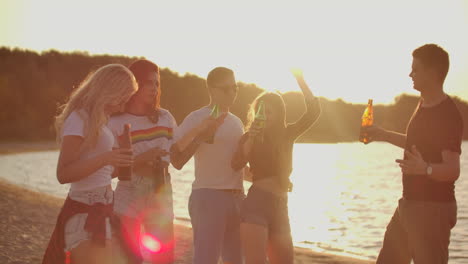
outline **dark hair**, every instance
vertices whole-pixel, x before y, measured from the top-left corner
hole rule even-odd
[[[148,60],[142,59],[135,61],[128,67],[130,70],[134,75],[137,82],[144,81],[145,76],[149,73],[155,72],[159,74],[159,67],[154,63]]]
[[[449,68],[449,56],[447,52],[441,47],[435,44],[426,44],[414,50],[412,54],[413,57],[419,59],[424,66],[436,70],[438,76],[443,83],[447,75]]]
[[[207,77],[207,86],[209,90],[213,87],[217,85],[221,82],[230,77],[234,76],[234,72],[232,70],[225,67],[217,67],[212,70],[209,73]]]
[[[151,73],[158,73],[158,82],[160,79],[160,74],[159,67],[154,63],[148,60],[144,59],[139,60],[135,61],[128,67],[135,77],[139,87],[143,85],[146,80],[146,76]],[[161,89],[159,84],[157,90],[157,94],[155,100],[154,108],[154,112],[147,117],[153,122],[157,123],[159,118],[160,108]]]

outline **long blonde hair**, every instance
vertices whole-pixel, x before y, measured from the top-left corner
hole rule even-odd
[[[105,107],[116,102],[125,102],[137,91],[138,87],[134,76],[125,66],[118,64],[109,64],[88,75],[79,86],[79,87],[72,92],[68,101],[59,108],[60,113],[55,117],[55,125],[57,140],[61,144],[61,138],[64,122],[73,111],[76,111],[84,121],[84,141],[80,150],[81,151],[88,149],[96,145],[101,129],[108,122],[108,113],[105,112]]]

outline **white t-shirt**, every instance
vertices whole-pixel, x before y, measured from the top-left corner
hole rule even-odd
[[[167,151],[169,151],[173,141],[173,133],[176,126],[175,120],[168,110],[162,109],[157,124],[150,121],[147,116],[140,116],[127,113],[112,117],[109,122],[108,126],[116,138],[122,134],[124,129],[124,124],[130,124],[131,139],[134,156],[136,156],[147,151],[152,148],[158,147]],[[118,181],[115,191],[114,210],[119,214],[134,218],[138,217],[151,206],[159,206],[160,202],[148,198],[155,194],[154,187],[148,179],[141,175],[136,174],[134,170],[130,181]],[[168,155],[161,158],[170,164],[170,158]]]
[[[136,156],[147,151],[152,148],[158,147],[167,151],[169,151],[173,141],[173,132],[177,125],[173,116],[166,109],[161,109],[159,120],[156,124],[150,121],[147,116],[139,116],[127,113],[112,117],[107,125],[116,138],[122,134],[124,129],[124,125],[128,123],[132,126],[130,129],[133,152],[134,156]],[[168,154],[161,159],[170,163],[170,158]],[[115,146],[118,146],[117,141]]]
[[[114,169],[112,165],[106,165],[88,176],[76,182],[71,183],[70,191],[83,191],[105,186],[110,185],[112,178],[112,173]],[[114,144],[114,137],[110,130],[106,126],[102,126],[96,145],[96,146],[81,153],[79,159],[83,160],[91,158],[108,151],[111,151]],[[70,136],[77,136],[84,137],[84,130],[85,122],[84,120],[88,118],[88,114],[83,111],[73,111],[67,118],[64,123],[61,137]]]
[[[231,113],[228,113],[223,123],[217,130],[215,135],[213,144],[201,143],[194,155],[195,167],[195,179],[192,185],[192,189],[208,188],[215,189],[239,189],[243,190],[243,170],[236,171],[231,168],[231,160],[237,148],[239,140],[243,134],[243,125],[241,120],[236,116]],[[204,107],[189,114],[177,129],[175,135],[175,142],[182,137],[210,115],[211,109],[208,107]]]

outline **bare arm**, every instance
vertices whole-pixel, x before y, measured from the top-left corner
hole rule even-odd
[[[121,166],[128,166],[132,164],[132,156],[131,149],[115,149],[84,160],[80,160],[80,154],[78,150],[80,149],[83,142],[83,138],[79,136],[65,136],[62,143],[57,168],[57,179],[62,184],[74,182],[78,181],[88,176],[106,165]]]
[[[401,148],[405,148],[406,142],[406,134],[404,134],[392,131],[386,131],[385,135],[384,136],[384,141],[385,141],[394,145]]]
[[[380,141],[387,142],[396,146],[404,149],[406,144],[406,134],[404,134],[392,131],[386,130],[380,127],[376,126],[370,126],[372,127],[364,128],[370,136],[371,138],[371,142],[374,141]]]
[[[433,170],[431,176],[429,177],[437,181],[443,181],[454,182],[459,178],[460,174],[460,153],[445,150],[442,153],[443,162],[435,164],[430,164]]]
[[[396,162],[400,165],[402,172],[406,174],[421,175],[426,175],[432,179],[437,181],[446,182],[452,182],[456,181],[459,177],[460,173],[460,154],[449,150],[442,151],[442,163],[429,163],[425,161],[414,145],[410,151],[404,151],[408,158],[405,160],[397,159]],[[431,175],[427,175],[427,167],[429,164],[432,168],[432,172]]]
[[[237,171],[245,167],[249,161],[249,157],[253,147],[254,143],[257,139],[263,128],[259,124],[259,123],[255,120],[249,129],[249,131],[242,136],[239,141],[238,146],[231,161],[231,168],[236,171]]]
[[[297,82],[303,94],[306,107],[306,111],[300,119],[296,123],[289,125],[289,127],[293,133],[294,138],[299,136],[306,131],[309,127],[313,125],[319,117],[321,112],[320,104],[317,98],[313,94],[311,90],[305,81],[303,77],[302,72],[298,71],[295,71],[294,74]]]
[[[183,167],[194,154],[198,148],[200,144],[200,142],[198,138],[193,138],[189,143],[185,143],[185,147],[182,151],[177,144],[173,144],[171,147],[170,156],[172,166],[180,171]]]
[[[297,82],[303,94],[306,101],[311,101],[315,99],[316,99],[311,90],[305,81],[303,76],[302,73],[303,72],[295,72],[294,74]],[[320,109],[315,109],[318,110]]]
[[[188,161],[195,153],[201,143],[200,138],[195,139],[198,134],[202,132],[203,126],[203,122],[197,126],[192,129],[188,132],[181,138],[171,146],[170,154],[171,163],[175,169],[181,170]]]
[[[249,136],[249,133],[247,133],[243,135],[239,141],[239,143],[231,161],[231,168],[236,171],[243,169],[247,164],[248,160],[247,158],[251,150],[253,143],[253,137]]]
[[[201,122],[198,126],[194,128],[185,135],[175,143],[171,147],[171,152],[170,156],[171,160],[171,164],[178,170],[182,169],[188,160],[194,155],[200,144],[205,141],[216,132],[217,128],[224,122],[224,118],[227,116],[227,112],[215,119],[210,117]]]
[[[247,135],[247,133],[243,135],[243,136],[239,142],[239,144],[238,148],[235,153],[231,162],[231,167],[236,171],[244,169],[244,180],[249,182],[253,182],[253,176],[250,170],[250,166],[247,166],[248,160],[247,158],[251,150],[253,143],[253,137]]]

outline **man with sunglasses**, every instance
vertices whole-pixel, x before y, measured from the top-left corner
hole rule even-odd
[[[231,167],[231,161],[239,140],[243,134],[243,125],[241,120],[229,111],[237,95],[238,90],[233,71],[223,67],[217,67],[210,72],[207,77],[207,86],[210,97],[210,104],[189,114],[177,129],[175,135],[175,143],[171,150],[171,162],[175,168],[181,169],[190,158],[194,155],[195,167],[195,176],[189,201],[189,210],[193,231],[194,253],[193,264],[217,264],[221,256],[224,263],[235,264],[243,263],[240,242],[240,205],[244,195],[242,170],[236,171]],[[216,118],[210,116],[214,104],[218,106],[222,114]],[[206,143],[210,137],[214,138],[213,143]]]

